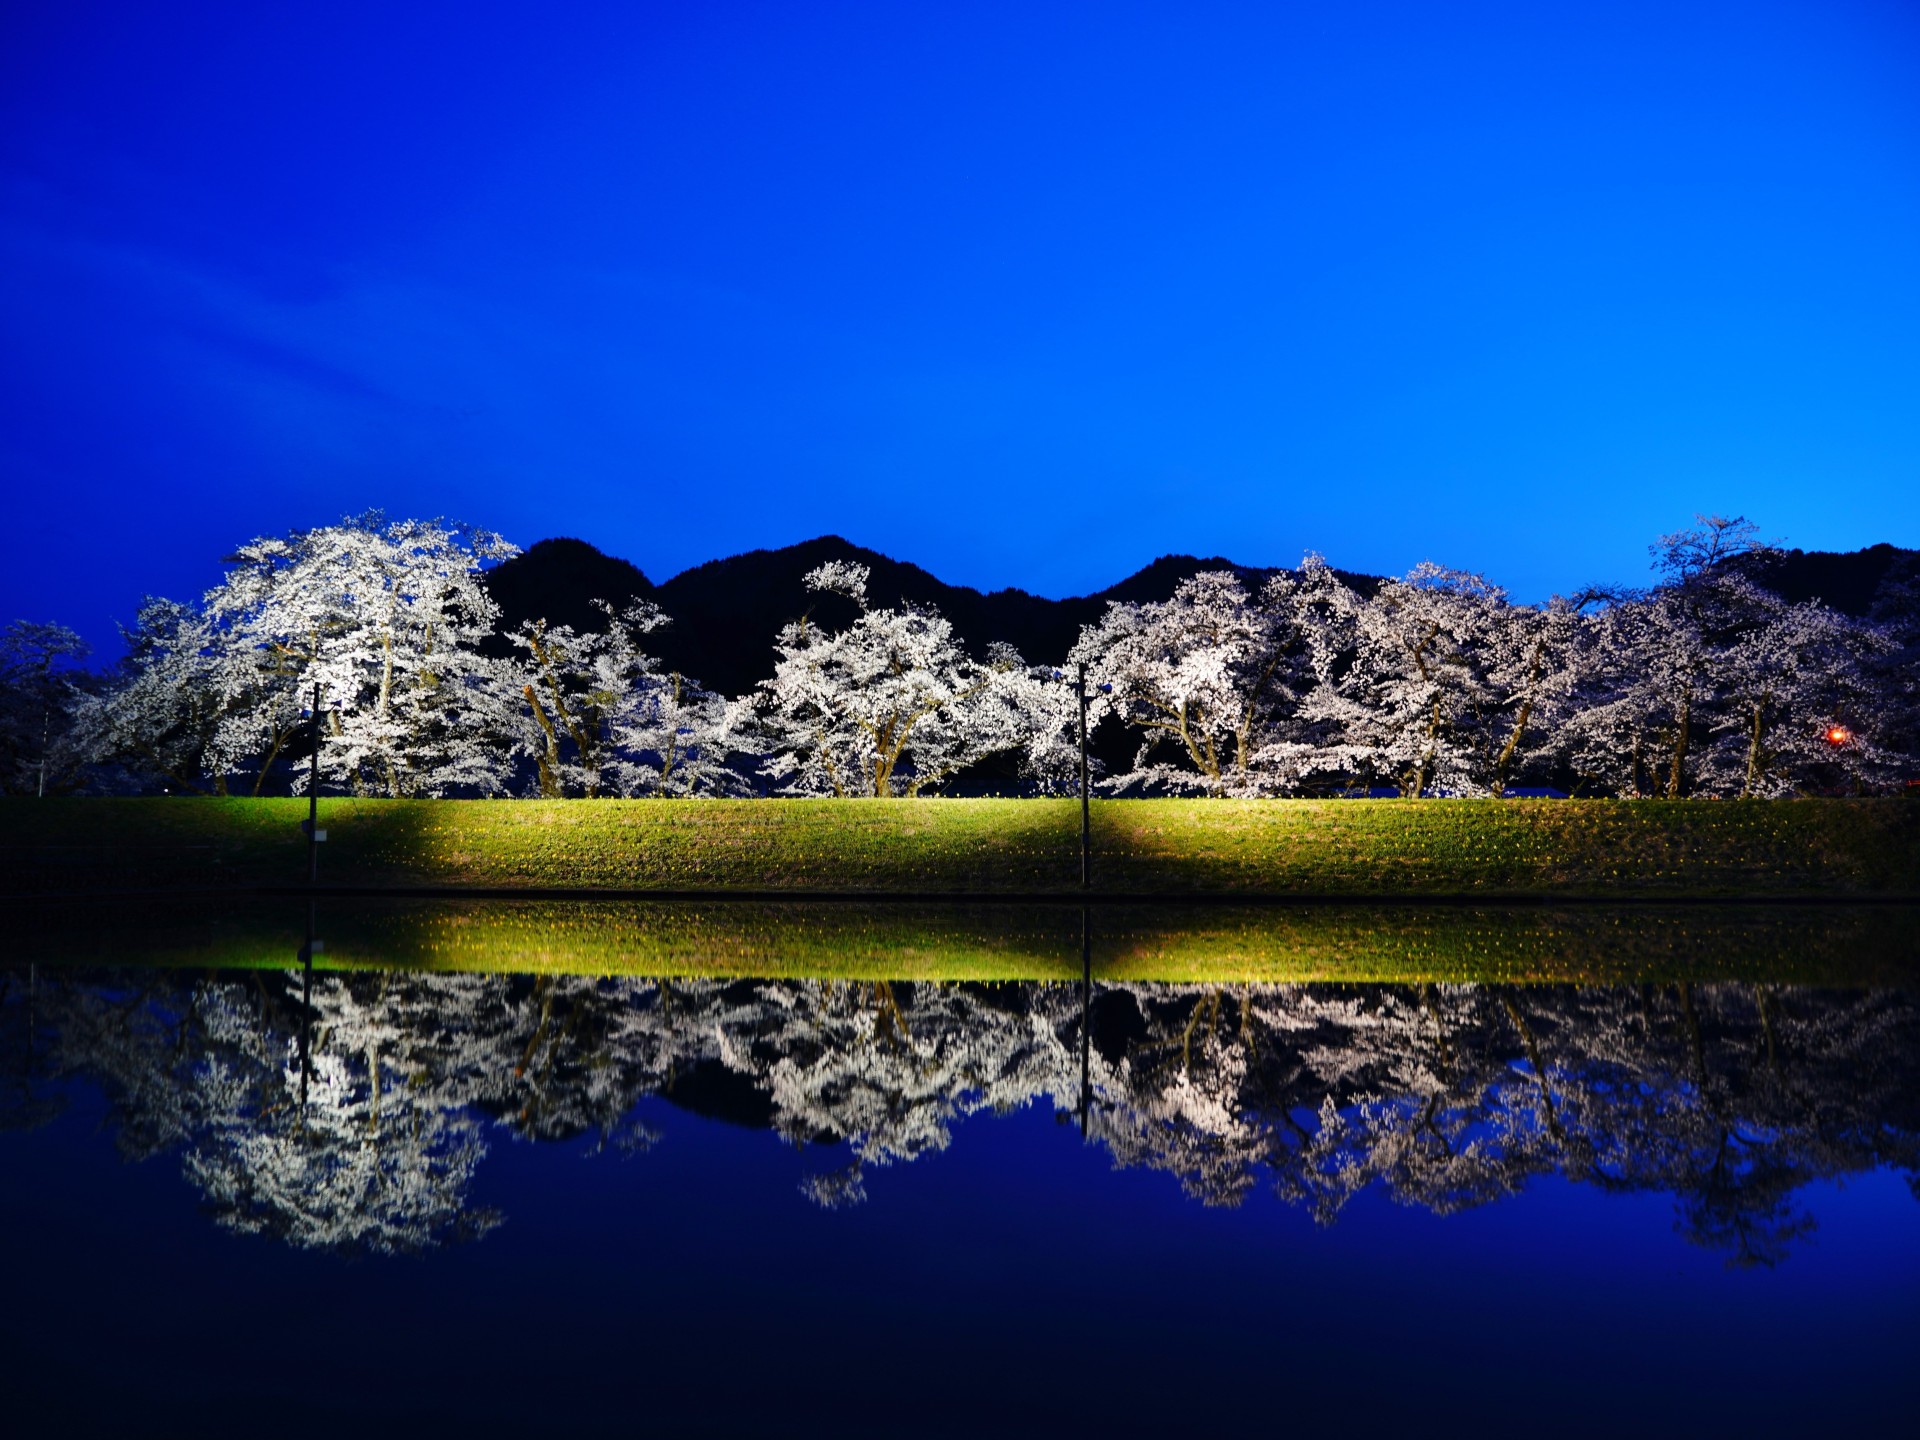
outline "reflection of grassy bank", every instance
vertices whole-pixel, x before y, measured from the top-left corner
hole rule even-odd
[[[1601,897],[1920,893],[1920,805],[1898,800],[1807,800],[1786,802],[1434,801],[1101,801],[1094,810],[1096,889],[1122,893],[1258,893],[1339,895],[1557,893]],[[923,893],[1071,891],[1077,883],[1078,808],[1071,800],[458,802],[323,800],[323,881],[331,884],[690,890],[843,889]],[[299,884],[305,880],[304,802],[287,800],[0,800],[0,891],[18,894]]]
[[[1623,907],[1535,908],[1315,906],[1280,908],[1132,907],[1091,912],[1095,974],[1109,980],[1212,982],[1629,982],[1726,979],[1803,984],[1901,985],[1920,977],[1920,914],[1907,907]],[[333,900],[315,906],[323,968],[866,979],[1070,979],[1080,972],[1080,911],[1072,906],[829,905],[603,901],[418,902]],[[14,962],[283,968],[291,963],[306,931],[304,903],[246,899],[213,907],[155,900],[103,908],[51,902],[11,907]]]

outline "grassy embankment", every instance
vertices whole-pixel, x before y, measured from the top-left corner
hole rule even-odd
[[[1094,890],[1103,894],[1331,896],[1554,895],[1612,899],[1914,895],[1920,892],[1920,806],[1903,800],[1820,800],[1777,802],[1547,801],[1101,801],[1094,806]],[[354,886],[1021,894],[1073,892],[1078,882],[1078,806],[1070,800],[466,802],[322,800],[322,884]],[[293,800],[0,800],[0,895],[299,885],[305,880],[304,802]]]

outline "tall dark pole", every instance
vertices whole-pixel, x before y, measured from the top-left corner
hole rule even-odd
[[[1087,750],[1087,726],[1088,704],[1086,689],[1085,664],[1081,663],[1076,670],[1076,695],[1078,703],[1078,733],[1079,755],[1078,775],[1081,806],[1081,849],[1080,886],[1082,890],[1090,889],[1090,823],[1089,768]]]
[[[310,762],[308,837],[309,841],[309,886],[317,886],[317,863],[319,836],[317,824],[317,802],[319,778],[318,765],[321,737],[320,686],[316,683],[313,690],[311,735],[312,751]]]

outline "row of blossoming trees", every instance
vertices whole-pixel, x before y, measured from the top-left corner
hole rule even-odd
[[[872,604],[864,566],[830,562],[806,577],[810,590],[851,598],[856,618],[836,631],[803,615],[772,636],[774,674],[746,697],[717,696],[650,657],[647,638],[670,619],[648,601],[612,608],[598,632],[532,621],[502,635],[481,574],[516,550],[496,535],[442,522],[390,521],[377,514],[242,546],[223,581],[195,605],[149,600],[128,635],[128,656],[108,677],[58,670],[59,627],[17,626],[8,635],[8,789],[91,788],[258,794],[303,789],[317,699],[324,789],[380,796],[914,795],[930,793],[992,757],[1011,757],[1031,789],[1062,789],[1074,776],[1078,706],[1069,677],[1084,667],[1095,737],[1130,733],[1132,757],[1106,767],[1098,783],[1114,793],[1244,796],[1311,794],[1493,795],[1548,782],[1596,795],[1747,796],[1887,788],[1911,772],[1920,576],[1893,576],[1873,616],[1852,619],[1818,602],[1789,603],[1756,583],[1754,526],[1714,516],[1653,546],[1657,584],[1519,605],[1481,576],[1424,563],[1403,577],[1356,588],[1315,555],[1250,587],[1236,572],[1200,572],[1159,603],[1113,603],[1055,666],[1034,667],[1004,644],[971,655],[935,610]]]

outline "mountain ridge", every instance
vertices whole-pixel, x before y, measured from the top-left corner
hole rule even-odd
[[[991,591],[949,584],[916,564],[895,559],[833,534],[774,549],[758,549],[701,563],[656,584],[640,568],[570,536],[543,540],[486,573],[485,584],[501,611],[502,631],[534,617],[580,629],[603,629],[604,620],[591,601],[603,598],[618,608],[635,598],[654,602],[672,622],[649,637],[649,646],[665,668],[692,676],[709,688],[726,694],[744,694],[773,673],[773,641],[781,626],[805,614],[832,628],[849,624],[857,609],[845,596],[807,591],[804,575],[829,561],[860,563],[869,568],[868,595],[877,606],[931,605],[950,622],[966,647],[976,651],[996,641],[1011,644],[1029,661],[1058,660],[1071,648],[1082,626],[1100,618],[1109,603],[1165,600],[1185,578],[1205,570],[1230,569],[1255,584],[1273,570],[1239,565],[1222,557],[1162,556],[1101,592],[1051,601],[1014,586]],[[1375,577],[1354,575],[1349,582],[1370,589]]]
[[[1169,598],[1181,582],[1202,571],[1229,569],[1253,586],[1280,567],[1245,566],[1220,556],[1162,555],[1104,590],[1050,600],[1014,586],[988,591],[944,582],[927,570],[830,534],[778,548],[757,549],[704,562],[657,583],[629,561],[605,554],[589,542],[568,536],[545,539],[485,573],[484,582],[501,611],[502,631],[534,617],[584,630],[604,628],[604,618],[592,602],[604,599],[618,608],[637,598],[658,604],[672,622],[648,638],[664,668],[682,673],[723,694],[745,694],[773,673],[775,636],[783,625],[807,613],[830,628],[846,625],[857,611],[844,596],[807,591],[803,576],[828,561],[854,562],[869,567],[868,594],[877,606],[932,605],[949,621],[967,649],[977,652],[995,641],[1010,644],[1032,663],[1058,662],[1069,651],[1083,626],[1098,620],[1110,603],[1152,603]],[[1775,551],[1758,562],[1755,577],[1792,602],[1819,598],[1850,615],[1865,615],[1880,585],[1895,566],[1920,554],[1884,543],[1852,552]],[[1358,572],[1335,571],[1352,588],[1370,595],[1382,578]]]

